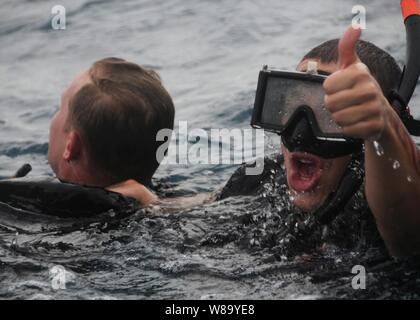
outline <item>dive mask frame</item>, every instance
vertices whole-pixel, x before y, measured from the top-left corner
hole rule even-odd
[[[281,135],[302,116],[305,116],[311,128],[315,138],[320,141],[324,141],[342,143],[361,143],[361,139],[355,139],[338,132],[326,132],[322,130],[317,119],[313,108],[320,108],[324,106],[310,106],[309,103],[303,103],[295,107],[284,124],[264,121],[264,108],[268,108],[265,103],[267,97],[270,93],[267,90],[269,86],[269,81],[273,79],[278,79],[303,82],[303,84],[318,85],[323,92],[322,84],[328,76],[303,72],[292,72],[269,68],[265,65],[259,73],[257,88],[251,122],[251,126],[258,129],[262,128],[268,131]],[[281,112],[282,107],[280,101],[278,105],[275,109],[275,113]],[[329,116],[329,111],[325,110],[326,115]],[[333,121],[331,117],[329,121]]]

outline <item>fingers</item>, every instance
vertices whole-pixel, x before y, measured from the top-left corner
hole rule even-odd
[[[341,127],[344,134],[355,138],[368,139],[371,137],[380,135],[385,127],[386,119],[384,112],[384,107],[387,103],[378,84],[369,71],[366,65],[361,62],[356,52],[356,46],[361,34],[361,30],[349,27],[344,34],[339,43],[338,50],[339,59],[338,64],[339,70],[330,75],[324,82],[323,86],[326,94],[324,99],[325,107],[331,112],[334,122]]]
[[[344,127],[342,128],[343,134],[357,138],[360,138],[366,140],[372,137],[377,137],[381,135],[385,127],[385,123],[383,118],[375,118],[377,119],[372,119],[368,121],[359,122],[353,125]]]
[[[327,94],[332,94],[339,91],[350,88],[356,84],[359,80],[359,76],[362,76],[363,73],[368,73],[368,69],[360,60],[356,52],[356,46],[361,34],[361,29],[354,29],[350,26],[349,26],[340,40],[338,47],[338,64],[339,70],[328,77],[324,82],[324,88]]]
[[[339,42],[338,48],[339,62],[339,68],[344,69],[351,65],[360,61],[357,55],[356,50],[356,45],[361,35],[361,29],[355,29],[351,26],[349,26],[342,37]]]
[[[370,104],[366,104],[358,105],[348,108],[339,111],[332,114],[333,120],[340,126],[344,128],[350,126],[352,126],[360,122],[369,121],[376,118],[379,118],[381,110],[376,101],[372,101]]]
[[[346,69],[337,71],[332,74],[325,79],[323,86],[326,94],[330,95],[343,90],[351,88],[361,81],[363,81],[370,77],[370,72],[368,68],[365,64],[359,62]]]
[[[351,106],[355,106],[375,99],[378,95],[378,89],[374,83],[369,82],[361,86],[356,86],[350,89],[345,89],[329,95],[326,95],[324,99],[325,107],[332,113],[334,113]]]

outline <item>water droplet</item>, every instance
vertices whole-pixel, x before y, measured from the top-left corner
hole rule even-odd
[[[374,140],[376,141],[373,141],[373,143],[376,153],[378,156],[382,156],[384,155],[384,151],[382,146],[380,145],[378,141]]]
[[[395,170],[399,168],[400,168],[400,164],[398,160],[395,160],[393,163],[393,169]]]
[[[411,183],[413,180],[411,176],[407,176],[407,181]]]
[[[327,237],[328,233],[328,227],[329,226],[325,225],[322,230],[322,238],[325,239]]]
[[[20,233],[16,232],[15,237],[12,241],[11,246],[13,248],[17,248],[18,244],[18,238],[19,234]]]

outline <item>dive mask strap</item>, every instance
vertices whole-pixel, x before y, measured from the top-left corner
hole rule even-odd
[[[364,179],[364,152],[361,152],[354,154],[341,180],[338,188],[335,192],[331,193],[324,203],[315,213],[316,218],[320,223],[325,225],[331,223],[341,212],[360,188]]]
[[[419,0],[401,0],[400,3],[401,9],[406,31],[406,62],[400,82],[398,90],[398,96],[394,94],[394,99],[390,99],[391,105],[399,110],[399,114],[408,131],[411,135],[420,136],[420,121],[414,119],[409,112],[407,106],[415,90],[420,74],[420,62],[419,58],[420,52],[420,7]]]
[[[398,92],[397,90],[392,90],[389,94],[387,98],[393,108],[397,113],[403,123],[411,135],[420,136],[420,121],[413,118],[407,105],[407,103],[404,99]]]

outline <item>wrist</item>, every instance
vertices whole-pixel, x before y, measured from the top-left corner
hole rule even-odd
[[[386,101],[384,109],[383,117],[384,119],[384,124],[383,129],[378,140],[376,140],[380,143],[386,143],[389,141],[393,140],[396,136],[398,130],[396,130],[399,126],[403,126],[403,125],[397,113],[391,105]]]

